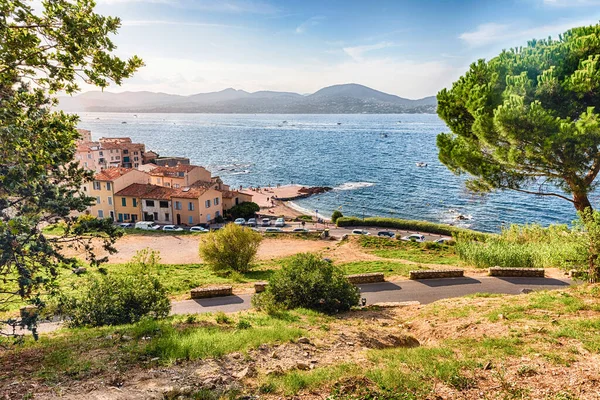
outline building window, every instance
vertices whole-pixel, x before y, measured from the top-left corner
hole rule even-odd
[[[103,152],[101,151],[99,151],[99,156],[103,156]]]
[[[169,208],[168,201],[160,201],[159,203],[159,207],[162,208]]]
[[[96,204],[100,204],[101,203],[101,199],[99,195],[97,198],[96,196]]]
[[[189,216],[188,218],[188,222],[191,226],[193,223],[193,216]]]
[[[180,185],[178,184],[174,184],[175,189],[176,188],[180,188]]]
[[[133,205],[133,207],[137,207],[137,199],[135,198],[132,199]]]
[[[112,205],[113,204],[112,199],[112,197],[108,197],[108,205]]]
[[[110,191],[111,189],[111,184],[112,183],[108,182],[106,184],[106,190]]]
[[[160,178],[156,178],[156,181],[159,185],[161,183],[161,179]]]
[[[155,212],[153,214],[153,221],[157,221],[158,219],[158,214],[159,213]]]
[[[206,208],[210,208],[211,206],[211,201],[210,199],[205,201],[205,206]]]
[[[98,218],[104,218],[103,210],[98,210]]]
[[[175,208],[176,210],[180,210],[182,209],[182,205],[181,202],[177,201],[175,203]]]
[[[123,152],[123,154],[128,154],[128,150],[126,149],[124,149]]]
[[[134,157],[134,161],[139,161],[139,157]]]
[[[180,177],[184,177],[184,172],[180,171],[179,173],[178,171],[178,176]]]
[[[192,202],[188,202],[188,209],[189,211],[193,211],[194,209],[194,204]]]
[[[216,207],[219,203],[219,198],[215,198],[213,202],[213,203]]]
[[[171,184],[167,182],[166,184],[165,182],[165,186],[167,187],[170,187],[171,185]]]
[[[122,206],[127,206],[127,202],[125,197],[122,197],[121,200]]]
[[[137,155],[138,153],[138,151],[134,151],[134,155]]]
[[[87,154],[87,158],[90,159],[92,158],[92,155],[91,154]]]
[[[101,190],[101,183],[98,181],[94,181],[93,184],[93,189],[96,190]]]
[[[168,213],[163,214],[165,215],[165,221],[169,221],[170,220],[169,216],[170,218],[170,214]]]
[[[155,205],[153,200],[146,200],[145,203],[146,201],[146,206],[149,207],[154,207]]]
[[[124,214],[124,216],[125,220],[129,220],[130,218],[130,214],[126,214],[128,213]]]
[[[118,215],[118,222],[123,222],[123,215],[124,214],[120,213]]]

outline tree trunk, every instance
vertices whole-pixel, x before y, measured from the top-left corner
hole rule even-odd
[[[587,194],[586,192],[573,192],[573,198],[574,206],[578,212],[584,211],[588,208],[592,209],[592,207]]]

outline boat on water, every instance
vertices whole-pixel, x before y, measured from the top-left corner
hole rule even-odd
[[[122,121],[121,124],[127,124],[127,122],[126,121]]]
[[[388,136],[388,134],[381,134],[380,136],[383,138],[387,138]]]
[[[427,163],[423,162],[416,162],[416,166],[419,167],[427,167],[428,165]]]
[[[337,125],[341,125],[342,123],[341,122],[337,122]]]

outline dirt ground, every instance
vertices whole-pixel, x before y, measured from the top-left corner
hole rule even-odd
[[[129,261],[138,251],[149,248],[160,252],[161,262],[165,264],[186,264],[202,262],[198,252],[200,236],[133,235],[126,235],[118,240],[115,246],[119,252],[109,256],[109,263],[124,263]],[[326,241],[294,239],[265,238],[260,246],[258,254],[260,261],[289,256],[301,252],[313,252],[320,251],[332,246],[332,242]],[[101,248],[97,247],[96,254],[101,257],[107,254]]]

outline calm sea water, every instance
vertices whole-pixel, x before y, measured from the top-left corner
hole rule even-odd
[[[532,222],[549,223],[569,223],[576,218],[571,203],[555,198],[543,198],[512,192],[493,194],[485,197],[475,196],[466,191],[461,178],[453,175],[437,160],[436,134],[447,130],[445,124],[435,115],[422,114],[380,115],[225,115],[203,114],[138,114],[82,113],[80,127],[90,129],[94,138],[104,137],[127,136],[164,156],[188,156],[194,164],[203,165],[230,185],[259,186],[294,183],[335,187],[334,191],[295,202],[309,213],[329,216],[338,208],[346,215],[367,216],[386,216],[444,222],[486,231],[498,231],[502,224]],[[417,162],[427,163],[428,167],[416,167]],[[458,221],[457,215],[464,215],[468,220]]]

